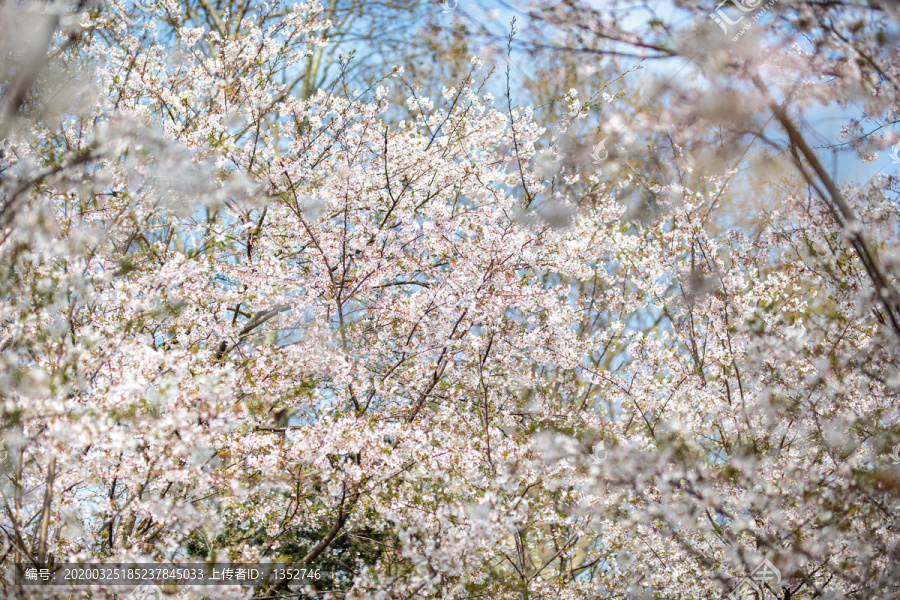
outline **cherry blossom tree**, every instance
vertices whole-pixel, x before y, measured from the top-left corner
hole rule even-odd
[[[676,64],[647,95],[660,100],[646,111],[605,115],[595,139],[610,135],[627,155],[615,185],[645,191],[653,209],[632,226],[642,243],[637,253],[621,254],[614,282],[635,284],[623,314],[643,315],[651,330],[633,324],[624,333],[630,344],[619,374],[595,391],[610,406],[620,450],[612,449],[595,484],[599,498],[589,511],[602,520],[597,543],[611,552],[597,564],[600,573],[623,572],[638,593],[656,588],[661,595],[703,595],[695,579],[720,580],[727,591],[765,558],[778,568],[786,590],[763,589],[765,597],[891,597],[896,594],[897,463],[896,358],[896,179],[890,168],[851,186],[839,184],[821,153],[854,147],[865,164],[895,144],[897,115],[896,8],[884,2],[853,6],[814,2],[679,4],[677,13],[665,15],[642,3],[620,2],[599,6],[576,3],[530,5],[531,17],[567,32],[568,38],[525,40],[535,50],[593,59],[605,53]],[[806,121],[806,112],[822,104],[844,106],[850,114],[838,139],[816,146],[824,135]],[[620,561],[611,551],[630,542],[637,553],[658,559],[652,566]],[[634,528],[620,527],[621,506],[630,497],[640,500],[627,511]],[[574,97],[573,108],[592,116]],[[626,497],[610,496],[611,485]]]
[[[610,117],[609,151],[596,147],[598,115],[641,108],[636,98],[601,89],[561,91],[548,111],[522,105],[502,72],[488,72],[477,56],[434,98],[392,67],[358,90],[349,79],[353,61],[338,59],[333,84],[322,88],[319,64],[336,11],[312,2],[158,3],[109,2],[4,3],[0,183],[0,305],[3,562],[277,560],[322,566],[337,574],[330,588],[306,593],[311,598],[515,598],[722,597],[765,562],[774,569],[759,584],[764,597],[893,598],[897,592],[898,469],[889,456],[899,439],[896,368],[900,313],[895,282],[898,212],[888,173],[860,186],[838,185],[810,143],[799,111],[813,101],[858,101],[866,118],[846,124],[864,154],[892,143],[887,126],[869,133],[867,119],[896,122],[896,54],[886,46],[896,27],[890,7],[868,6],[877,19],[858,23],[856,8],[785,0],[732,44],[700,7],[689,27],[653,19],[638,33],[592,5],[532,6],[530,18],[550,23],[594,55],[609,41],[617,53],[693,59],[706,79],[686,76],[641,118]],[[811,55],[775,36],[779,28],[814,36],[820,53]],[[284,590],[216,589],[215,597],[284,597]],[[627,205],[637,189],[647,197],[645,211]],[[391,104],[397,84],[406,92],[405,108]],[[178,593],[198,598],[211,593],[196,586]],[[741,96],[731,114],[716,103]],[[712,139],[720,144],[717,158],[703,150]],[[543,51],[579,52],[545,43]],[[9,598],[25,593],[7,581]],[[748,47],[751,34],[767,51]]]

